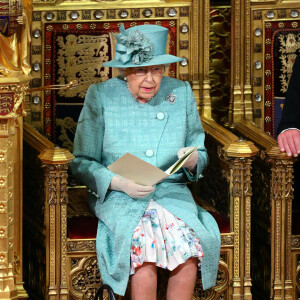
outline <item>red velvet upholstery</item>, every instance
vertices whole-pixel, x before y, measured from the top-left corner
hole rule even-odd
[[[69,219],[68,220],[68,237],[72,239],[85,239],[96,238],[97,228],[97,226],[98,222],[96,217],[86,216],[79,216],[77,217],[73,217]],[[210,212],[217,222],[221,233],[228,233],[230,230],[230,223],[228,218],[224,216],[217,212],[214,212],[210,211]]]
[[[96,217],[88,216],[80,216],[76,217],[73,217],[69,219],[68,220],[68,237],[72,239],[87,239],[96,238],[97,228],[98,221]]]
[[[230,222],[229,218],[223,215],[218,212],[214,211],[209,211],[208,209],[208,211],[215,219],[219,227],[220,232],[223,233],[229,233],[230,231]]]

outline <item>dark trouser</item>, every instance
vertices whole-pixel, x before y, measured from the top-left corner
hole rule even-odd
[[[294,163],[294,195],[293,208],[296,209],[300,209],[300,159],[299,156],[297,162]]]
[[[293,213],[292,230],[293,234],[300,234],[300,159],[299,156],[297,162],[294,163],[294,190],[293,209]]]

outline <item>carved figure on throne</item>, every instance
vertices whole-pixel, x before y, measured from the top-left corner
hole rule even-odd
[[[31,42],[30,32],[31,6],[31,0],[4,0],[0,2],[0,75],[9,76],[15,76],[24,74],[28,75],[31,70],[29,59],[30,40]]]

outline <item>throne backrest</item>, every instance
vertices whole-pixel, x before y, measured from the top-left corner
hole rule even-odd
[[[276,132],[282,113],[286,93],[293,66],[296,56],[300,54],[300,29],[299,8],[286,8],[277,6],[270,9],[253,8],[252,13],[252,37],[253,41],[252,58],[253,67],[252,71],[253,79],[253,98],[254,118],[256,118],[256,123],[268,133],[276,138]]]
[[[167,52],[184,58],[183,62],[171,65],[166,72],[165,75],[186,80],[191,80],[192,65],[190,63],[192,55],[191,48],[191,32],[193,11],[189,2],[183,4],[169,3],[160,4],[154,3],[145,7],[139,3],[123,5],[117,5],[112,2],[108,4],[93,2],[93,9],[77,8],[73,7],[69,10],[49,10],[46,5],[44,10],[33,11],[32,32],[33,33],[31,58],[33,69],[32,87],[38,87],[42,85],[64,84],[76,79],[79,83],[77,87],[67,90],[34,92],[27,107],[28,115],[26,121],[44,133],[44,135],[58,145],[72,150],[73,141],[77,120],[81,110],[87,88],[93,83],[97,83],[118,75],[118,70],[102,66],[102,63],[112,59],[114,54],[116,41],[115,34],[119,32],[119,27],[123,23],[125,28],[145,24],[154,24],[163,26],[169,29]]]

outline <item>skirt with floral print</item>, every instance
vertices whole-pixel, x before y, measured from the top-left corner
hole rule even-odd
[[[131,269],[130,274],[135,274],[135,268],[140,266],[145,262],[154,262],[159,267],[167,269],[171,271],[191,257],[198,257],[200,268],[204,254],[198,238],[193,230],[189,227],[181,220],[175,216],[156,202],[151,200],[139,223],[134,231],[132,239],[131,256]]]

